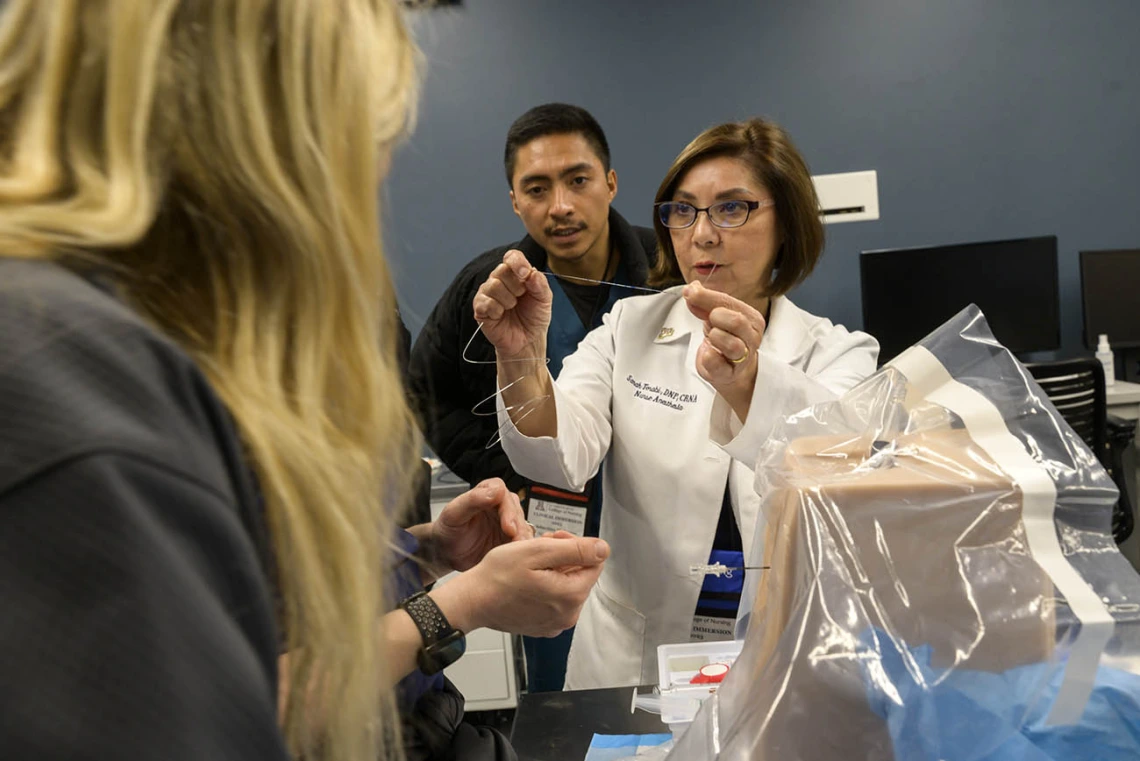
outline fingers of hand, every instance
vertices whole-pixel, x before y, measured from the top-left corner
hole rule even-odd
[[[743,364],[746,359],[755,352],[763,334],[763,317],[753,308],[740,302],[738,308],[716,307],[710,313],[705,325],[706,342],[732,364]]]
[[[516,249],[507,251],[503,258],[503,264],[496,268],[496,272],[505,267],[514,273],[515,278],[521,283],[527,279],[533,269],[524,254],[520,251]]]
[[[739,336],[719,328],[713,328],[706,336],[705,340],[708,345],[722,356],[726,362],[734,365],[741,364],[751,354],[751,347]]]
[[[473,300],[473,307],[474,317],[478,322],[495,321],[501,320],[506,311],[502,304],[484,293],[485,283],[479,290]]]
[[[698,319],[703,321],[707,321],[709,316],[709,310],[695,304],[686,297],[686,305],[690,312]]]
[[[723,307],[717,307],[710,311],[708,321],[711,327],[721,329],[738,336],[750,343],[762,330],[763,317],[753,308],[741,302],[738,309]]]
[[[580,537],[561,537],[557,536],[539,540],[535,547],[535,553],[531,560],[531,567],[537,569],[555,569],[566,566],[589,566],[600,565],[609,555],[609,546],[604,540]]]
[[[525,287],[529,293],[544,302],[551,301],[553,297],[546,276],[541,272],[534,268],[525,282]]]
[[[693,281],[685,286],[682,291],[682,295],[690,309],[702,319],[707,319],[699,313],[709,314],[718,309],[741,313],[747,317],[749,321],[762,327],[765,321],[761,313],[749,304],[723,292],[708,288],[703,285],[698,281]]]
[[[696,367],[698,375],[715,387],[727,382],[731,382],[733,372],[731,363],[715,348],[706,340],[698,349],[696,360]]]
[[[524,287],[522,293],[516,293],[507,280],[497,278],[492,275],[480,288],[478,293],[500,304],[504,310],[513,309],[518,303],[521,296],[526,292]],[[520,288],[522,285],[516,283]]]
[[[582,592],[582,604],[589,593],[589,592],[597,581],[604,567],[604,563],[590,566],[578,566],[564,570],[564,575],[570,577],[580,588]]]
[[[504,262],[498,265],[479,288],[473,303],[476,319],[498,320],[505,311],[514,308],[519,298],[528,291],[524,278],[518,273],[530,271],[530,266],[520,252],[510,251],[504,258]],[[512,255],[516,255],[522,262],[521,267]]]
[[[494,280],[499,282],[516,297],[524,295],[527,291],[526,281],[533,271],[529,264],[520,254],[523,265],[519,266],[512,262],[505,261],[494,269],[489,277],[487,282]]]
[[[602,570],[602,565],[572,566],[560,569],[552,569],[538,572],[540,577],[537,600],[541,602],[546,611],[541,620],[534,621],[544,631],[540,636],[553,636],[566,629],[574,626],[583,607]]]
[[[682,292],[690,312],[704,322],[711,323],[711,327],[720,327],[740,335],[751,343],[750,336],[742,331],[746,325],[754,332],[758,343],[766,325],[763,315],[749,304],[725,293],[706,288],[698,280],[686,285]]]
[[[570,566],[550,572],[553,576],[554,587],[558,590],[558,597],[562,602],[563,619],[560,623],[564,629],[576,623],[577,618],[591,591],[598,580],[605,564],[600,564]]]
[[[505,486],[501,480],[496,478],[484,481],[474,488],[461,494],[449,502],[445,510],[452,523],[456,520],[467,519],[480,512],[495,509],[502,500],[506,492]]]
[[[580,539],[547,538],[531,542],[502,545],[488,552],[485,570],[486,580],[478,582],[479,588],[492,590],[488,595],[491,610],[492,625],[506,631],[534,636],[553,636],[574,625],[603,565],[596,561],[589,566],[576,565],[565,570],[547,567],[549,561],[536,559],[549,557],[545,545],[559,545],[562,556],[580,560],[581,552],[571,546]]]
[[[709,312],[719,306],[728,306],[737,300],[723,293],[706,287],[698,281],[692,281],[683,288],[682,295],[691,309]]]
[[[471,491],[477,491],[483,500],[490,504],[497,503],[501,501],[507,489],[502,479],[496,477],[483,480]]]
[[[507,537],[513,539],[522,539],[529,538],[525,514],[518,499],[517,495],[508,491],[504,486],[501,493],[501,498],[497,503],[501,528]]]

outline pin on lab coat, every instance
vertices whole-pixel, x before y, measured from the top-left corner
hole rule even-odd
[[[759,353],[759,371],[748,419],[743,426],[728,405],[696,371],[696,353],[704,338],[702,323],[689,312],[677,286],[659,294],[624,299],[617,304],[599,328],[591,332],[565,362],[554,388],[558,437],[526,438],[514,428],[498,396],[502,443],[515,469],[530,479],[574,491],[581,490],[605,460],[600,535],[611,544],[612,553],[581,614],[571,646],[565,688],[578,689],[657,683],[657,645],[689,641],[693,616],[703,577],[690,575],[690,565],[708,562],[727,480],[735,516],[744,540],[746,566],[761,563],[748,555],[759,516],[761,497],[753,490],[754,462],[774,423],[815,403],[834,399],[875,371],[878,345],[870,335],[850,331],[801,310],[784,297],[774,299]]]

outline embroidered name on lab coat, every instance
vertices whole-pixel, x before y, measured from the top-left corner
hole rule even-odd
[[[681,411],[685,410],[687,405],[694,403],[699,399],[697,393],[682,393],[670,388],[646,382],[636,380],[632,375],[628,375],[626,380],[634,389],[633,394],[634,398],[646,400],[673,409]]]

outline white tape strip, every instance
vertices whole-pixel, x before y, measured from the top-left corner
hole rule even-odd
[[[1079,722],[1092,689],[1101,654],[1113,633],[1114,621],[1104,604],[1067,560],[1058,541],[1053,515],[1056,497],[1055,485],[1043,465],[1032,458],[1023,446],[1010,432],[996,407],[979,392],[956,381],[932,353],[920,346],[914,346],[889,363],[906,376],[908,380],[925,398],[950,410],[960,417],[972,439],[1004,470],[1021,490],[1023,497],[1022,516],[1025,523],[1030,552],[1064,597],[1081,625],[1071,650],[1063,681],[1047,720],[1050,725],[1074,724]]]

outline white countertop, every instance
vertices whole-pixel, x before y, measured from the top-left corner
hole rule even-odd
[[[1140,404],[1140,384],[1116,380],[1114,384],[1106,386],[1106,400],[1108,406],[1130,404]]]

